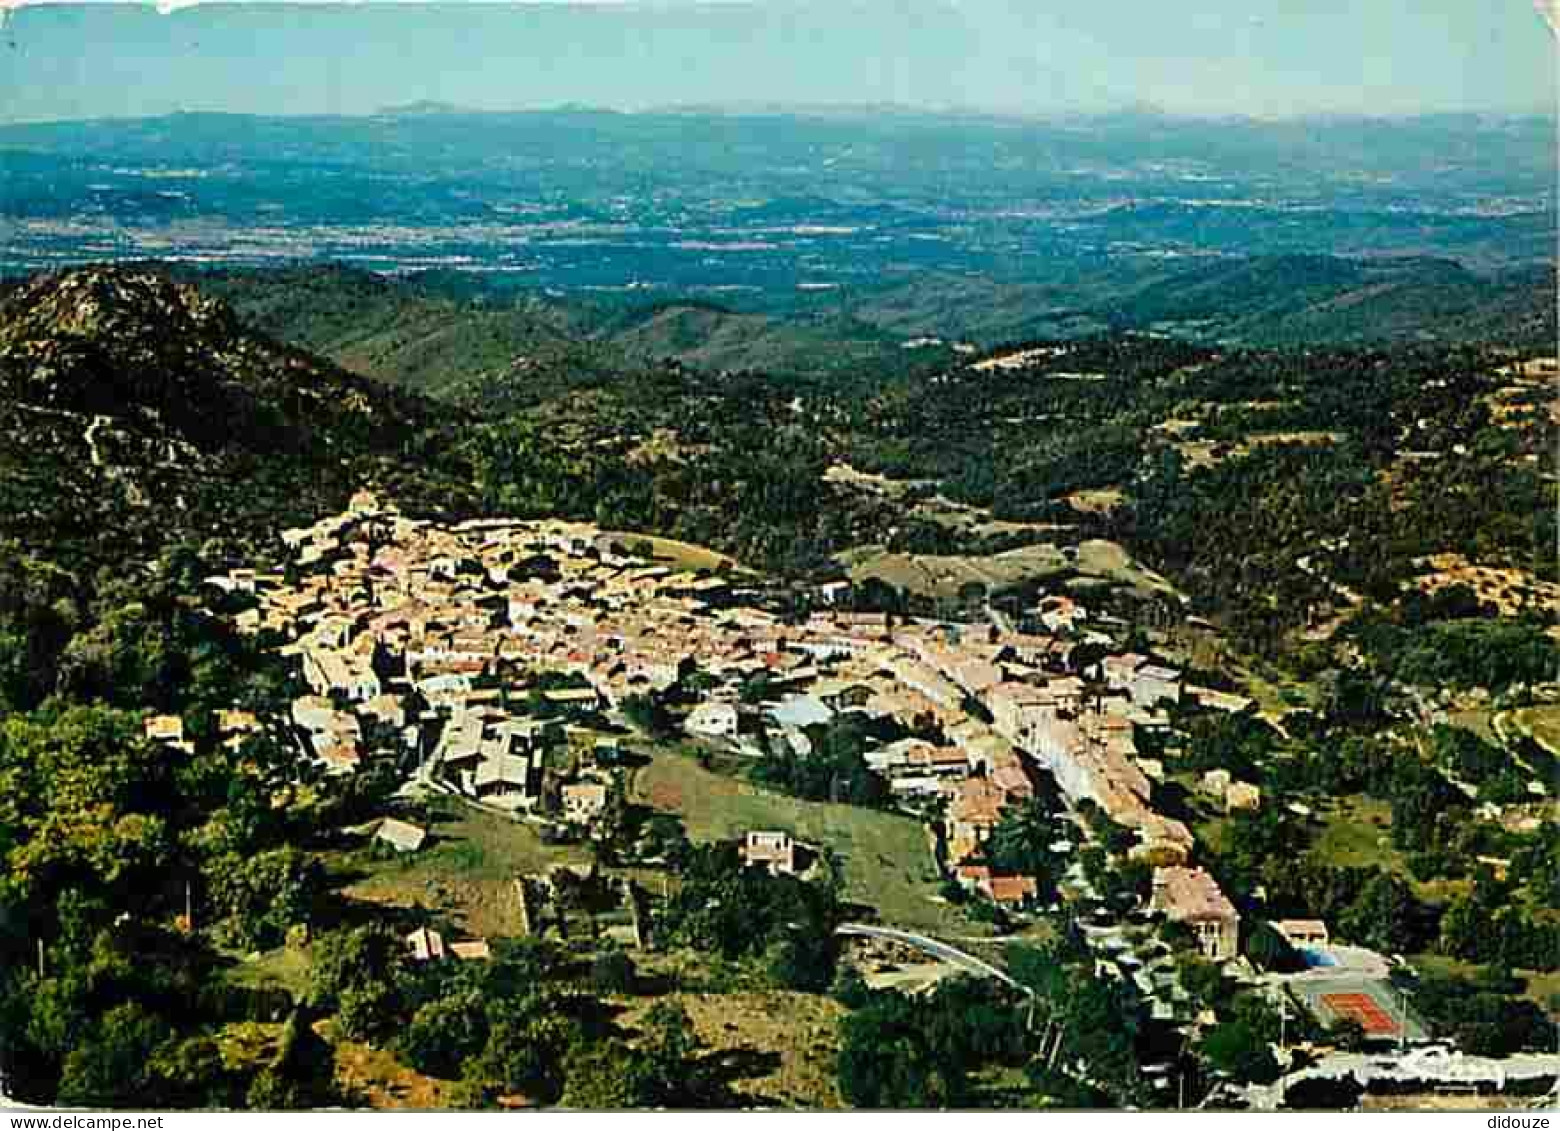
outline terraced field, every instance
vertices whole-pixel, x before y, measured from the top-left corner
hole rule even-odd
[[[531,826],[453,803],[432,826],[430,843],[416,855],[390,859],[368,850],[353,853],[336,863],[357,876],[344,892],[351,898],[388,907],[426,909],[446,916],[476,937],[516,935],[516,910],[512,884],[516,876],[544,871],[553,864],[587,863],[591,857],[583,846],[546,846]]]

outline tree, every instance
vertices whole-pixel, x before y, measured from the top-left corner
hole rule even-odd
[[[1437,949],[1443,954],[1468,960],[1477,960],[1485,954],[1484,937],[1490,921],[1491,909],[1484,906],[1471,895],[1458,895],[1451,899],[1441,917]]]
[[[762,869],[746,866],[733,844],[694,847],[684,857],[681,886],[661,909],[659,921],[660,936],[705,951],[716,951],[731,959],[761,951],[773,939],[794,931],[797,937],[830,938],[839,920],[840,910],[837,894],[828,884],[805,881],[793,876],[773,875]],[[825,975],[832,976],[832,960]]]
[[[1268,1044],[1247,1021],[1234,1021],[1217,1025],[1204,1036],[1201,1046],[1202,1055],[1214,1069],[1226,1073],[1240,1081],[1264,1084],[1273,1082],[1280,1075],[1280,1067]]]
[[[481,994],[475,991],[465,991],[434,999],[418,1007],[398,1039],[398,1047],[407,1060],[421,1072],[444,1078],[453,1078],[459,1075],[465,1063],[482,1051],[489,1038],[487,1014]]]
[[[752,777],[761,783],[803,798],[878,807],[887,803],[890,795],[885,780],[866,765],[865,756],[872,737],[869,725],[856,714],[837,715],[826,724],[812,728],[812,750],[804,755],[793,754],[787,746],[773,750],[752,769]]]
[[[680,820],[671,814],[657,812],[650,815],[645,821],[640,832],[639,850],[648,859],[663,858],[673,862],[687,849],[689,842]]]
[[[493,958],[486,966],[481,984],[483,992],[493,998],[510,998],[523,996],[535,990],[538,984],[548,980],[557,972],[559,959],[555,946],[546,939],[527,938],[496,940],[493,947]]]
[[[1344,1051],[1352,1052],[1361,1051],[1366,1047],[1367,1035],[1362,1023],[1354,1017],[1342,1017],[1334,1020],[1327,1030],[1325,1035],[1327,1040],[1336,1047]]]
[[[581,1038],[577,1027],[566,1018],[546,1011],[540,1001],[533,1001],[529,1006],[517,1009],[507,1005],[490,1015],[489,1035],[480,1055],[467,1061],[463,1069],[464,1079],[485,1088],[497,1088],[505,1094],[519,1094],[536,1103],[554,1103],[565,1094],[565,1079],[574,1086],[572,1063]],[[574,1105],[565,1097],[565,1106],[597,1106],[590,1103]]]
[[[32,705],[32,674],[29,667],[30,651],[28,638],[25,634],[0,625],[0,712],[8,713],[21,711]]]
[[[1277,1043],[1284,1034],[1283,1005],[1277,1004],[1264,992],[1254,990],[1237,993],[1229,1008],[1229,1019],[1246,1023],[1261,1039],[1270,1043]],[[1292,1040],[1309,1029],[1304,1013],[1288,1028]]]
[[[156,1053],[174,1037],[171,1025],[133,1001],[111,1009],[90,1029],[84,1041],[65,1057],[57,1101],[66,1106],[109,1108],[133,1106],[157,1107],[158,1103],[153,1064]]]
[[[1178,973],[1183,986],[1193,999],[1208,1006],[1216,1006],[1225,999],[1225,980],[1220,966],[1188,952],[1177,957]]]
[[[1004,811],[985,848],[988,861],[996,871],[1034,877],[1038,884],[1040,900],[1047,901],[1053,898],[1057,871],[1056,858],[1049,849],[1059,836],[1055,815],[1045,799],[1038,797]]]
[[[246,1110],[254,1112],[297,1111],[305,1110],[313,1106],[307,1091],[297,1082],[290,1079],[276,1068],[268,1066],[255,1075],[245,1095],[244,1106]]]
[[[0,804],[0,822],[21,835],[10,855],[10,866],[53,900],[52,883],[84,870],[104,888],[126,898],[131,890],[156,890],[172,851],[168,822],[177,793],[171,788],[166,758],[140,737],[138,716],[101,707],[70,707],[0,720],[0,787],[4,787],[8,801]]]
[[[653,695],[637,694],[626,697],[622,705],[622,712],[628,722],[648,736],[654,738],[664,737],[670,734],[672,729],[671,719],[663,705]]]
[[[1252,930],[1247,940],[1246,951],[1249,958],[1263,970],[1277,972],[1293,972],[1304,968],[1304,962],[1292,944],[1267,921],[1261,921]]]
[[[946,1108],[970,1102],[976,1095],[968,1086],[968,1074],[985,1065],[1000,1064],[1015,1068],[1025,1063],[1032,1051],[1025,1022],[1028,1009],[1000,985],[963,976],[941,983],[929,997],[915,1000],[893,990],[862,994],[856,1010],[841,1021],[841,1047],[836,1066],[841,1093],[856,1107]]]
[[[652,1100],[654,1070],[648,1057],[616,1039],[588,1043],[579,1040],[571,1046],[564,1067],[565,1085],[560,1102],[563,1107],[579,1110],[625,1110],[647,1106]]]
[[[198,1035],[181,1040],[164,1043],[153,1055],[151,1071],[161,1084],[162,1105],[180,1110],[233,1107],[237,1100],[233,1074],[226,1068],[218,1044],[210,1037]],[[143,1100],[141,1106],[150,1106]]]
[[[961,1064],[970,1072],[992,1063],[1016,1065],[1026,1060],[1029,1052],[1024,1008],[994,983],[970,977],[956,977],[939,983],[922,1018],[923,1029],[930,1051],[942,1061]]]
[[[329,1049],[308,1023],[304,1010],[295,1009],[285,1023],[274,1060],[259,1072],[251,1083],[244,1106],[254,1110],[302,1110],[333,1105],[340,1102],[334,1079],[334,1059]]]
[[[1423,850],[1434,844],[1439,825],[1449,817],[1467,809],[1466,799],[1439,771],[1415,758],[1400,759],[1391,784],[1391,825],[1393,842],[1397,847],[1408,850]]]
[[[344,1033],[352,1039],[374,1039],[391,1035],[403,1015],[404,999],[399,981],[404,949],[400,939],[387,928],[376,924],[331,933],[318,939],[313,946],[309,998],[318,1006],[336,1009]]]
[[[842,1040],[837,1062],[837,1076],[841,1094],[852,1107],[870,1109],[900,1108],[909,1109],[956,1107],[965,1094],[963,1067],[940,1061],[931,1051],[906,1000],[897,994],[845,1016],[842,1025]]]
[[[866,1004],[871,998],[872,993],[859,969],[851,965],[840,965],[830,989],[831,996],[848,1009],[856,1009]]]
[[[657,1002],[645,1016],[643,1049],[648,1063],[648,1102],[662,1106],[695,1106],[712,1098],[714,1083],[697,1057],[701,1044],[686,1008],[675,1000],[666,999]]]
[[[591,984],[598,993],[608,995],[625,995],[633,992],[636,984],[636,972],[634,963],[630,956],[619,950],[612,950],[598,956],[593,962],[591,968]]]
[[[250,855],[226,854],[207,864],[211,898],[219,915],[224,918],[224,931],[235,944],[248,949],[264,949],[278,945],[292,925],[308,921],[327,888],[323,869],[317,859],[290,846]]]
[[[809,993],[821,993],[827,990],[833,978],[836,956],[834,944],[830,938],[816,935],[794,933],[774,943],[768,950],[768,970],[775,983],[783,989]]]
[[[1527,876],[1525,886],[1531,898],[1540,905],[1560,907],[1560,827],[1553,822],[1545,822],[1533,837],[1512,855],[1512,874]]]
[[[1412,950],[1419,937],[1418,910],[1412,891],[1403,879],[1379,870],[1367,883],[1357,899],[1345,911],[1340,922],[1344,935],[1365,945],[1392,953]]]

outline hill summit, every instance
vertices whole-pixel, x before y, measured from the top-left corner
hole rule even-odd
[[[155,431],[168,431],[205,452],[237,447],[257,453],[318,451],[335,446],[382,442],[411,406],[411,401],[299,351],[245,330],[229,307],[189,286],[141,268],[83,268],[38,278],[12,293],[0,307],[0,390],[9,398],[48,411],[106,416]]]
[[[362,482],[389,476],[421,476],[443,449],[433,439],[432,460],[410,459],[437,430],[439,419],[424,401],[247,330],[226,304],[156,271],[135,267],[87,267],[39,277],[13,290],[0,306],[0,533],[41,551],[102,560],[139,543],[149,552],[185,534],[217,532],[247,541],[339,504]]]

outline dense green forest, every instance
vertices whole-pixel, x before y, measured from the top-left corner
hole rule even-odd
[[[1555,605],[1536,589],[1504,616],[1466,586],[1425,595],[1411,585],[1433,553],[1515,571],[1523,588],[1555,580],[1554,422],[1541,396],[1500,372],[1513,358],[1495,346],[1234,350],[1135,336],[1022,344],[1035,359],[1003,369],[966,358],[945,372],[848,367],[825,378],[702,372],[682,365],[493,367],[449,404],[378,384],[248,329],[224,306],[148,272],[93,269],[20,287],[0,307],[0,1059],[18,1099],[89,1104],[288,1107],[348,1102],[321,1073],[313,1023],[323,1018],[447,1075],[459,1050],[464,1102],[486,1106],[502,1093],[587,1106],[731,1103],[679,1011],[661,1010],[630,1040],[601,1002],[633,977],[618,961],[586,970],[540,948],[504,950],[485,971],[406,972],[392,957],[399,939],[353,916],[320,864],[329,830],[369,817],[383,782],[308,781],[272,735],[232,748],[216,740],[214,712],[234,706],[278,714],[297,689],[274,652],[224,630],[200,579],[237,563],[275,559],[279,531],[336,509],[369,484],[417,514],[561,515],[708,544],[787,580],[837,578],[842,550],[925,538],[952,552],[987,553],[992,536],[924,525],[907,510],[930,490],[999,518],[1056,524],[1055,542],[1111,538],[1172,580],[1245,657],[1316,683],[1320,701],[1289,715],[1286,735],[1254,719],[1184,720],[1190,769],[1226,768],[1287,797],[1358,795],[1386,804],[1405,871],[1331,864],[1311,852],[1317,830],[1282,808],[1234,818],[1204,861],[1233,895],[1273,913],[1325,916],[1349,936],[1393,952],[1434,951],[1484,968],[1482,983],[1423,981],[1423,1009],[1480,1050],[1531,1044],[1540,1020],[1514,1000],[1506,970],[1553,967],[1557,862],[1545,839],[1467,819],[1474,805],[1510,803],[1557,768],[1536,743],[1517,751],[1455,731],[1404,725],[1403,698],[1415,690],[1476,689],[1513,699],[1556,674]],[[831,930],[844,914],[837,886],[744,870],[731,851],[674,845],[678,888],[658,925],[675,946],[760,968],[769,987],[836,995],[848,1005],[838,1077],[845,1098],[874,1107],[976,1102],[975,1064],[1018,1066],[1070,1103],[1139,1102],[1134,1016],[1070,941],[1011,963],[1050,1026],[1068,1029],[1092,1067],[1089,1085],[1036,1065],[1034,1035],[985,990],[955,982],[921,1005],[837,982]],[[813,756],[771,754],[754,776],[798,796],[883,805],[882,784],[862,769],[863,736],[842,724],[819,733]],[[285,1001],[224,978],[234,952],[275,946],[303,923],[318,939],[309,993]],[[1200,1054],[1256,1080],[1272,1067],[1252,1048],[1272,1018],[1213,984],[1221,1016]],[[999,859],[1035,872],[1055,814],[1043,800],[998,830]],[[236,1069],[214,1037],[232,1022],[290,1019],[270,1056]],[[925,484],[909,502],[824,478],[837,463]],[[142,737],[146,710],[180,714],[194,750],[176,755]],[[1102,888],[1139,892],[1145,876],[1106,868],[1085,862]],[[1068,497],[1099,488],[1119,493],[1118,506],[1083,512]],[[1425,899],[1423,884],[1459,881],[1452,899]],[[1476,863],[1481,856],[1512,860],[1504,875]]]

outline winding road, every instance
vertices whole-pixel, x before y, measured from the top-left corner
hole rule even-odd
[[[1034,992],[1017,982],[1001,969],[975,956],[934,938],[892,928],[856,923],[847,923],[839,926],[834,933],[838,936],[875,938],[910,946],[973,975],[997,980],[1032,997]]]

